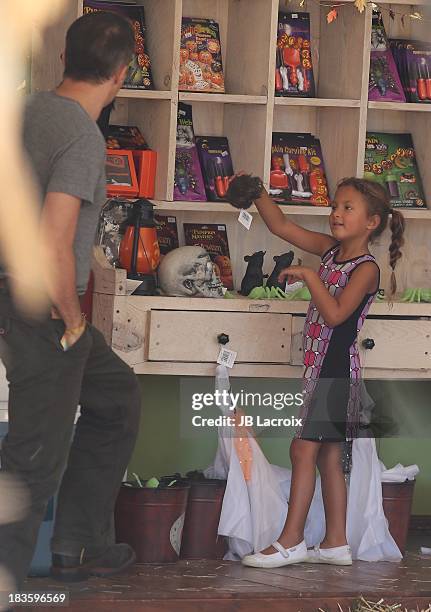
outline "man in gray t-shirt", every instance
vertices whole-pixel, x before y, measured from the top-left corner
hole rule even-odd
[[[80,200],[78,221],[75,234],[74,253],[76,264],[76,286],[78,294],[85,293],[90,272],[91,252],[101,207],[106,199],[105,156],[106,146],[103,136],[94,120],[78,101],[63,96],[52,91],[39,93],[30,97],[26,106],[23,131],[24,145],[30,158],[43,200],[49,193],[64,194]]]
[[[52,549],[52,577],[64,581],[82,580],[92,575],[104,576],[118,573],[135,561],[134,551],[126,544],[115,544],[112,526],[113,509],[123,476],[135,444],[140,414],[140,392],[134,372],[107,345],[101,333],[82,318],[79,298],[86,290],[90,271],[91,255],[100,210],[105,198],[105,144],[96,122],[103,108],[111,102],[122,85],[135,44],[132,24],[112,12],[99,12],[83,16],[72,24],[67,33],[64,57],[64,79],[55,91],[36,94],[29,99],[25,112],[23,131],[24,143],[39,188],[41,205],[40,224],[54,270],[50,288],[51,310],[43,321],[26,320],[16,309],[9,291],[6,271],[0,276],[0,347],[9,383],[9,431],[1,447],[0,483],[5,482],[2,473],[17,481],[10,489],[3,483],[0,495],[8,497],[19,484],[25,488],[30,502],[15,512],[21,518],[15,522],[0,526],[0,574],[10,574],[19,590],[28,572],[40,525],[51,497],[58,491]],[[74,432],[74,420],[78,404],[82,410]]]

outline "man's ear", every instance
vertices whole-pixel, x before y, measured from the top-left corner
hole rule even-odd
[[[126,76],[128,69],[128,65],[127,65],[120,67],[114,74],[114,82],[116,85],[120,84],[122,85]]]

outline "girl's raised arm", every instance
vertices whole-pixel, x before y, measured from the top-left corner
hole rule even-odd
[[[331,236],[326,234],[305,229],[293,222],[282,212],[280,208],[270,197],[266,190],[263,187],[260,197],[254,200],[257,208],[261,216],[271,233],[285,240],[291,244],[307,252],[320,256],[333,246],[337,241]]]
[[[307,252],[321,256],[337,242],[332,236],[318,232],[307,230],[288,219],[277,204],[273,201],[263,186],[261,179],[247,174],[241,171],[229,180],[229,188],[226,195],[227,200],[235,207],[241,209],[247,209],[254,202],[261,216],[271,233],[285,240],[291,244]]]

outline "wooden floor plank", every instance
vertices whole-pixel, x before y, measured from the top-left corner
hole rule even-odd
[[[410,552],[401,563],[373,563],[357,561],[350,568],[325,565],[301,564],[268,570],[247,568],[236,562],[203,560],[199,561],[182,561],[169,565],[136,565],[123,575],[110,579],[92,579],[86,582],[70,585],[66,588],[48,578],[30,579],[25,587],[29,590],[69,590],[70,599],[69,612],[79,611],[96,612],[133,612],[137,611],[152,612],[255,612],[266,608],[272,612],[317,612],[319,608],[325,612],[340,611],[346,612],[360,596],[375,601],[383,598],[387,603],[400,603],[408,609],[427,608],[431,601],[431,558]],[[38,612],[43,612],[52,608],[37,607]]]
[[[33,578],[27,581],[24,589],[37,591],[68,590],[70,598],[69,612],[280,612],[347,612],[361,596],[370,601],[384,600],[387,604],[401,604],[400,611],[427,609],[431,603],[431,557],[418,554],[420,545],[431,546],[428,536],[420,534],[403,560],[398,563],[369,563],[365,561],[355,561],[351,567],[311,564],[301,564],[267,570],[244,567],[241,563],[229,561],[182,561],[168,565],[136,565],[124,574],[108,579],[94,579],[65,587],[49,578]],[[52,611],[50,607],[36,607],[37,612]]]

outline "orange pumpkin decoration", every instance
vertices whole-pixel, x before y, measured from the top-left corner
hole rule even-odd
[[[190,52],[189,57],[190,60],[196,62],[199,60],[199,54],[196,52]]]
[[[215,53],[219,52],[220,48],[220,46],[217,40],[209,40],[207,44],[207,46],[208,50],[212,53]]]
[[[310,200],[311,201],[313,205],[320,206],[328,206],[329,204],[329,200],[325,197],[321,195],[313,195]]]
[[[186,83],[191,86],[195,84],[195,78],[193,74],[193,73],[188,71],[186,74]]]
[[[211,80],[214,85],[220,87],[223,85],[223,77],[221,73],[216,73],[212,75],[212,79]]]
[[[328,191],[325,185],[319,185],[317,189],[317,194],[320,195],[326,196],[328,193]]]
[[[284,161],[282,157],[280,156],[273,156],[272,159],[272,166],[274,169],[277,165],[279,168],[283,167],[284,163]]]
[[[199,54],[199,61],[205,64],[210,65],[212,62],[212,56],[210,52],[208,51],[201,51]]]
[[[185,44],[187,49],[190,51],[196,52],[197,50],[197,43],[194,41],[187,41]]]
[[[221,279],[223,285],[227,287],[233,287],[233,276],[231,275],[223,275]]]
[[[223,276],[230,275],[232,274],[231,266],[231,262],[229,257],[221,255],[217,255],[214,259],[214,263],[218,266]]]

